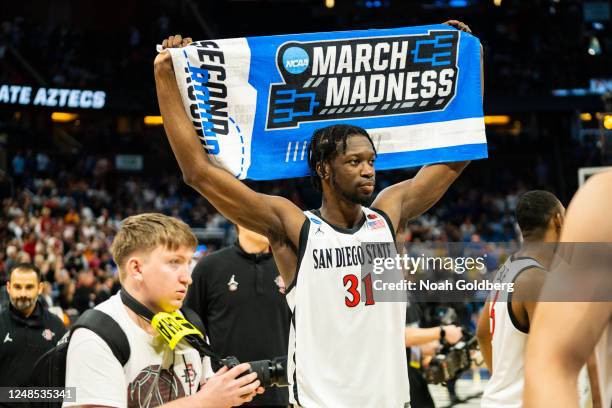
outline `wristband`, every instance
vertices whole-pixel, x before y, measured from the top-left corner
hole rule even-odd
[[[441,344],[446,344],[446,332],[443,326],[441,324],[440,329],[440,336],[439,340]]]

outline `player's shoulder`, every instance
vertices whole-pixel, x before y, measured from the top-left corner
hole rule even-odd
[[[577,192],[572,201],[573,204],[579,204],[584,205],[590,203],[596,204],[600,202],[600,200],[608,200],[609,196],[612,192],[612,170],[603,172],[591,176],[581,188]]]
[[[587,180],[586,184],[600,185],[605,186],[609,189],[612,189],[612,170],[608,170],[596,174],[591,177]]]
[[[515,282],[515,288],[518,290],[524,288],[532,288],[536,287],[541,288],[547,276],[547,271],[540,266],[534,265],[526,268],[516,277]]]
[[[609,210],[609,199],[612,194],[612,171],[607,171],[595,175],[589,178],[583,187],[578,190],[571,202],[568,208],[562,234],[562,241],[567,242],[608,242],[612,241],[612,218],[605,216]]]

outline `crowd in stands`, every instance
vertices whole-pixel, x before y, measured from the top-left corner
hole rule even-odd
[[[194,228],[224,230],[226,244],[232,240],[232,226],[206,201],[184,184],[179,172],[117,174],[109,155],[104,156],[100,146],[90,150],[85,136],[80,139],[83,155],[77,152],[67,161],[50,150],[36,148],[29,150],[13,136],[8,153],[8,173],[0,173],[0,286],[5,282],[8,269],[17,262],[34,262],[43,272],[45,284],[44,298],[48,303],[76,315],[104,300],[118,289],[117,269],[107,250],[121,220],[130,215],[150,211],[160,212],[181,218]],[[193,32],[196,40],[206,38],[193,16],[173,2],[165,2],[159,7],[141,7],[137,1],[122,1],[122,15],[108,14],[123,20],[116,24],[107,24],[103,17],[91,18],[91,11],[73,10],[75,24],[66,24],[67,16],[45,16],[43,24],[18,12],[18,3],[0,19],[0,83],[33,84],[33,71],[49,86],[115,90],[137,93],[150,105],[155,101],[152,70],[155,43],[169,34]],[[580,87],[591,76],[598,77],[597,69],[610,65],[586,52],[585,41],[592,29],[583,23],[574,3],[562,2],[551,8],[538,2],[514,2],[514,6],[497,10],[488,7],[476,18],[474,12],[465,20],[482,40],[485,48],[485,76],[487,93],[518,94],[548,93],[555,87]],[[406,225],[406,242],[505,242],[518,240],[514,217],[516,202],[521,193],[532,187],[549,185],[550,172],[562,166],[524,155],[524,160],[533,166],[532,186],[518,182],[530,179],[523,174],[504,176],[483,186],[471,182],[491,175],[480,174],[463,184],[456,185],[431,211]],[[259,22],[256,28],[252,23],[263,11],[254,10],[242,16],[222,12],[228,2],[199,2],[200,12],[216,36],[224,38],[246,35],[278,34],[282,32],[312,31],[379,26],[413,25],[436,22],[442,11],[434,11],[432,15],[368,14],[364,10],[339,8],[333,18],[312,8],[312,18],[288,19],[273,26]],[[257,191],[287,197],[303,209],[318,207],[320,198],[307,179],[252,184]],[[412,176],[413,170],[381,173],[376,180],[379,189]],[[585,163],[584,156],[566,142],[568,153],[559,151],[557,156],[566,158],[571,178],[575,174],[573,162]],[[123,139],[96,123],[84,132],[96,143],[101,143],[93,128],[107,130],[115,144]],[[531,149],[545,152],[549,147],[540,133],[528,141]],[[500,151],[517,152],[516,143],[508,138],[496,145]],[[149,141],[138,153],[152,154]],[[511,168],[516,172],[528,166],[518,162]],[[306,1],[294,7],[311,7]],[[98,25],[87,26],[86,17]],[[217,248],[217,244],[208,245],[208,252]],[[33,69],[24,69],[23,60]],[[491,145],[490,152],[500,156]],[[579,161],[569,154],[580,155]],[[501,258],[489,266],[494,268]]]
[[[227,232],[225,244],[229,243],[233,232],[229,223],[204,200],[186,186],[178,175],[169,175],[159,178],[133,175],[125,178],[117,177],[106,158],[89,156],[80,161],[69,171],[57,171],[52,164],[57,161],[45,153],[19,152],[11,159],[11,172],[0,177],[2,200],[0,224],[0,286],[6,279],[6,275],[12,265],[22,262],[33,262],[41,269],[45,283],[44,297],[50,306],[58,306],[72,315],[76,315],[108,298],[119,286],[116,266],[110,256],[108,248],[122,219],[132,214],[150,211],[160,212],[181,218],[193,227],[206,228],[220,228]],[[431,211],[408,224],[405,236],[407,242],[449,242],[508,241],[517,239],[513,212],[518,197],[525,188],[519,184],[507,191],[487,192],[474,188],[453,192]],[[318,196],[312,191],[308,178],[288,181],[263,183],[253,186],[259,190],[286,196],[303,209],[318,206]],[[380,174],[377,182],[381,188],[402,176],[393,172]],[[202,256],[216,249],[214,245],[209,245],[207,251],[197,253]]]

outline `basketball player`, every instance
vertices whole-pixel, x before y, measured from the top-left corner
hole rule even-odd
[[[208,158],[183,107],[169,53],[163,51],[155,59],[155,76],[158,99],[166,133],[186,182],[206,198],[229,220],[268,237],[280,273],[287,286],[287,299],[293,313],[289,345],[290,401],[302,407],[365,407],[398,408],[410,405],[404,339],[406,302],[374,302],[370,299],[361,299],[361,289],[359,253],[362,243],[373,243],[381,253],[394,245],[396,228],[404,220],[417,217],[437,202],[466,166],[467,162],[430,165],[422,168],[414,178],[389,187],[382,191],[370,207],[375,187],[375,148],[366,130],[351,125],[336,125],[317,130],[312,137],[309,150],[309,163],[315,184],[322,192],[322,205],[319,210],[303,212],[288,199],[256,193],[224,170],[213,165]],[[178,47],[187,43],[178,35],[164,41],[164,47]],[[448,24],[469,32],[465,24],[454,21]]]
[[[483,408],[521,407],[524,382],[524,354],[530,327],[536,305],[536,300],[542,287],[553,256],[555,247],[560,238],[565,209],[558,199],[551,193],[539,190],[525,192],[519,199],[516,208],[516,218],[523,237],[523,244],[521,249],[510,257],[498,270],[495,278],[495,282],[514,283],[514,292],[505,294],[500,291],[493,294],[491,300],[485,304],[479,321],[477,334],[481,352],[492,375],[485,389],[481,402]]]
[[[527,349],[526,363],[525,407],[542,407],[546,406],[561,408],[578,406],[578,397],[575,391],[578,373],[591,353],[595,352],[599,382],[600,406],[607,408],[612,407],[612,302],[542,302],[537,308]],[[570,204],[561,236],[561,243],[578,243],[588,250],[584,243],[612,243],[612,217],[609,216],[612,193],[612,171],[592,176],[577,193]],[[609,268],[602,280],[585,282],[589,284],[610,290],[610,273]],[[584,276],[585,270],[576,270],[571,272]]]

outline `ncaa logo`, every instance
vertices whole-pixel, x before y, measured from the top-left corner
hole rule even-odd
[[[307,53],[304,49],[297,47],[288,47],[284,52],[282,58],[282,62],[284,67],[286,71],[292,74],[301,74],[308,68],[309,64],[309,57]]]

